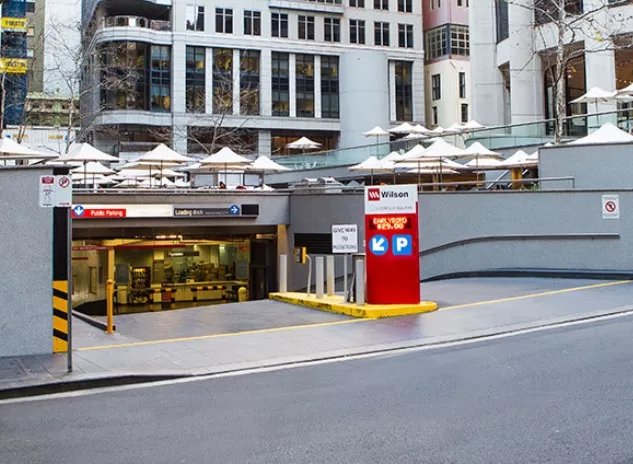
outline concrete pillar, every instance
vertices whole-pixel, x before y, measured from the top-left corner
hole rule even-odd
[[[426,126],[425,107],[425,82],[424,61],[421,59],[416,59],[412,64],[412,100],[413,121],[414,121]]]
[[[471,103],[471,118],[487,126],[495,126],[504,124],[503,84],[502,76],[498,69],[496,49],[497,45],[496,41],[495,6],[494,0],[477,0],[469,3],[469,23],[479,25],[470,29],[470,35],[471,91],[470,95]]]
[[[240,74],[241,65],[240,60],[240,49],[233,49],[233,59],[232,63],[233,67],[233,115],[240,115],[240,81],[241,83]]]
[[[259,89],[260,107],[260,114],[263,116],[272,116],[272,85],[271,81],[272,77],[271,61],[272,57],[272,53],[270,49],[262,49],[260,56],[260,85]]]
[[[208,115],[213,113],[213,48],[206,48],[205,65],[205,111]]]
[[[326,258],[326,290],[327,296],[333,296],[335,293],[335,264],[334,255],[328,255]]]
[[[289,117],[296,117],[296,54],[289,54]]]
[[[397,115],[396,107],[395,84],[396,78],[395,67],[395,63],[392,61],[388,61],[388,81],[389,103],[389,121],[396,121]]]
[[[279,256],[279,293],[287,293],[288,275],[288,256],[284,254]]]
[[[270,156],[272,151],[271,130],[258,130],[258,140],[257,153],[260,155]]]
[[[321,81],[321,55],[315,55],[314,58],[314,110],[315,118],[322,118],[322,104]]]
[[[585,39],[585,78],[587,91],[593,87],[597,87],[607,91],[614,91],[616,88],[615,71],[615,53],[611,39],[606,39],[600,42],[592,39]],[[604,115],[588,118],[589,132],[592,132],[606,122],[617,123],[617,115]],[[587,113],[592,114],[613,111],[617,109],[617,102],[606,102],[595,104],[587,104]]]
[[[186,110],[186,45],[184,41],[175,41],[172,47],[171,74],[172,74],[171,93],[171,112],[176,113],[184,114]]]
[[[315,294],[317,299],[324,298],[324,260],[323,256],[319,256],[315,258]]]
[[[533,11],[518,4],[511,3],[508,5],[509,11],[509,35],[515,44],[510,57],[510,87],[511,123],[515,124],[543,119],[544,115],[543,99],[543,75],[540,57],[534,51]],[[532,135],[540,135],[536,132],[542,130],[538,125],[533,127],[517,128],[513,129],[513,135],[527,136]],[[490,101],[487,107],[490,108]]]

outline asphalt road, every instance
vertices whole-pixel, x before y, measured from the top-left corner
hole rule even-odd
[[[361,464],[382,463],[479,464],[544,463],[633,464],[633,317],[624,317],[609,321],[463,346],[255,374],[164,386],[14,404],[0,405],[0,460],[1,464],[74,463],[80,464],[181,463],[288,463]]]

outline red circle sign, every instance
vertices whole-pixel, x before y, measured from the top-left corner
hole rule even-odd
[[[607,201],[605,204],[605,208],[607,212],[611,213],[615,211],[616,209],[616,205],[614,201]]]
[[[65,188],[69,186],[70,185],[70,181],[68,177],[62,177],[59,179],[59,183],[60,187]]]

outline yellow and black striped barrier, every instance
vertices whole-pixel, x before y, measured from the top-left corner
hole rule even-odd
[[[198,287],[191,287],[190,289],[192,293],[192,300],[195,302],[199,301],[198,300],[198,296],[197,292],[200,291],[206,291],[223,290],[227,290],[228,287],[224,286],[200,286]]]
[[[66,352],[68,349],[69,326],[68,321],[68,281],[59,280],[61,281],[53,281],[53,295],[52,299],[53,315],[53,353]]]

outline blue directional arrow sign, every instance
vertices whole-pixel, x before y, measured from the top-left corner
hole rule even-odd
[[[369,244],[371,253],[377,256],[384,255],[388,251],[389,245],[388,241],[386,237],[382,235],[374,235],[370,240]]]
[[[239,215],[240,213],[240,208],[236,205],[232,205],[231,207],[230,205],[229,211],[230,215]]]
[[[73,212],[76,216],[81,217],[83,214],[85,210],[84,209],[81,205],[78,205],[73,207]]]

